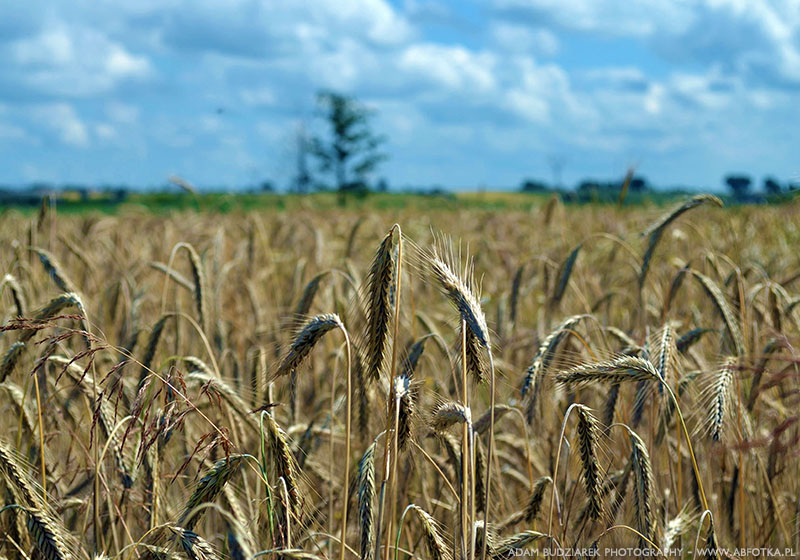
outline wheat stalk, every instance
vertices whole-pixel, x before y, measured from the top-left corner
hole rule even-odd
[[[488,410],[480,416],[473,424],[473,429],[476,434],[481,435],[485,433],[490,428],[491,412],[493,411]],[[513,406],[499,404],[494,407],[495,422],[510,412],[516,410]]]
[[[706,334],[706,333],[713,332],[713,329],[705,328],[696,328],[687,332],[678,339],[675,344],[677,352],[684,354]]]
[[[82,300],[76,293],[63,293],[50,300],[47,304],[38,311],[34,318],[34,322],[40,323],[52,318],[68,307],[76,307],[81,314],[85,316],[85,312]],[[18,361],[22,356],[26,348],[26,344],[34,337],[38,330],[33,328],[28,328],[23,330],[18,341],[11,345],[8,351],[6,352],[0,365],[0,383],[2,383],[15,368]]]
[[[192,245],[187,243],[182,242],[177,245],[173,251],[174,252],[182,247],[188,254],[194,286],[194,293],[195,301],[199,322],[203,332],[208,332],[208,326],[209,318],[206,306],[205,286],[206,286],[205,276],[201,260],[198,254]]]
[[[300,320],[307,315],[310,309],[320,285],[321,281],[328,275],[330,271],[323,271],[313,277],[306,286],[296,307],[293,315],[296,320]]]

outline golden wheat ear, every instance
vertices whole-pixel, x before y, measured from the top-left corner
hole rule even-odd
[[[16,277],[11,274],[6,274],[0,282],[0,294],[2,294],[3,289],[6,285],[8,287],[13,299],[18,317],[22,317],[25,315],[26,305],[25,297],[21,287]]]
[[[546,534],[531,530],[527,530],[498,541],[494,543],[491,556],[493,560],[499,560],[508,558],[513,554],[515,550],[521,549],[530,545],[540,540],[548,537]]]
[[[456,259],[451,256],[444,256],[448,250],[435,246],[433,250],[423,256],[427,261],[428,269],[437,286],[456,309],[474,337],[474,343],[490,352],[490,337],[484,314],[479,302],[479,297],[473,289],[472,273],[470,264],[462,277],[455,273],[451,262]],[[474,373],[480,377],[480,372],[472,372]]]
[[[708,194],[699,194],[679,205],[664,215],[647,229],[642,235],[648,237],[648,244],[645,252],[640,270],[639,279],[639,288],[643,288],[655,250],[664,232],[668,226],[684,213],[703,204],[710,204],[720,207],[724,205],[718,197]]]
[[[358,466],[358,503],[361,538],[360,543],[360,560],[372,560],[374,556],[374,523],[375,519],[374,504],[376,492],[375,473],[375,457],[377,446],[377,437],[367,449],[361,459]]]
[[[660,381],[659,375],[655,367],[649,360],[633,356],[622,356],[611,360],[577,366],[563,372],[555,376],[556,382],[569,386],[581,385],[595,381],[614,383],[650,381]]]
[[[726,328],[728,332],[737,356],[743,355],[745,348],[745,344],[741,332],[742,332],[728,303],[723,293],[717,284],[709,277],[693,269],[692,274],[700,283],[704,291],[712,301],[722,317]]]
[[[205,509],[197,509],[202,503],[213,502],[233,476],[235,475],[246,456],[241,454],[230,456],[219,460],[212,467],[198,482],[194,490],[185,505],[176,523],[188,530],[192,530],[196,523],[200,520]]]
[[[306,322],[296,335],[276,371],[272,374],[273,378],[281,377],[298,368],[307,358],[313,349],[326,333],[337,328],[344,328],[338,314],[321,314],[313,317]]]
[[[631,452],[630,461],[632,466],[634,494],[634,504],[636,515],[637,531],[653,542],[655,529],[654,496],[653,497],[654,488],[652,468],[648,451],[644,441],[633,430],[628,430],[631,443]],[[640,538],[640,548],[646,548],[650,547],[644,540]]]
[[[440,525],[431,515],[420,507],[413,504],[407,507],[415,513],[422,527],[426,546],[430,560],[450,560],[451,556],[450,551],[440,531]]]
[[[297,520],[302,519],[302,497],[300,492],[299,481],[300,474],[295,457],[291,450],[287,436],[284,430],[280,427],[271,414],[262,414],[265,420],[267,441],[277,476],[282,477],[286,483],[289,500],[288,507],[292,517]]]
[[[43,249],[37,248],[30,249],[37,254],[43,267],[53,281],[60,290],[67,292],[77,293],[74,283],[67,276],[58,260],[49,252]]]
[[[172,532],[175,541],[180,549],[191,560],[220,560],[221,558],[212,546],[204,539],[194,532],[178,526],[168,526],[168,530]]]
[[[537,406],[544,382],[544,376],[560,345],[571,333],[575,326],[586,316],[582,315],[574,315],[566,319],[542,341],[530,365],[525,372],[521,389],[521,396],[526,402],[526,417],[531,426],[535,418]]]
[[[598,520],[602,517],[604,510],[601,486],[601,469],[597,455],[598,427],[598,422],[587,406],[579,405],[575,408],[578,415],[578,427],[577,427],[580,457],[582,468],[582,475],[588,500],[588,516],[594,520]]]
[[[25,516],[25,527],[29,538],[37,552],[46,560],[74,560],[83,552],[59,519],[50,512],[42,507],[26,507],[14,504],[3,508],[0,512],[20,510]]]
[[[438,405],[431,413],[429,419],[429,426],[436,432],[443,432],[452,426],[460,423],[467,424],[471,424],[471,414],[470,410],[459,403],[453,402],[445,402]]]
[[[393,314],[395,277],[398,264],[395,259],[395,250],[398,242],[395,238],[400,236],[398,226],[393,226],[382,240],[373,259],[369,272],[365,288],[361,296],[366,314],[365,330],[363,336],[362,351],[365,361],[365,368],[368,378],[373,381],[379,379],[387,359],[390,324]]]

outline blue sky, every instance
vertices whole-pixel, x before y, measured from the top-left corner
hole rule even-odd
[[[300,127],[312,134],[321,126],[314,116],[314,93],[323,87],[354,95],[378,111],[373,126],[389,138],[385,148],[391,157],[378,172],[393,186],[437,184],[460,189],[516,187],[524,176],[552,180],[554,162],[559,162],[567,186],[585,177],[618,178],[632,165],[656,184],[718,188],[725,172],[746,172],[759,181],[769,173],[783,181],[800,180],[800,3],[796,0],[244,0],[53,0],[6,3],[0,22],[0,183],[22,184],[34,181],[160,185],[172,173],[200,186],[248,186],[269,178],[283,188],[294,174],[296,136]]]

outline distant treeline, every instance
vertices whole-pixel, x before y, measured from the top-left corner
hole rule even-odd
[[[601,181],[593,179],[587,179],[580,182],[573,188],[556,187],[542,181],[527,179],[522,181],[519,190],[526,193],[558,193],[566,202],[612,202],[624,200],[634,202],[644,199],[680,197],[698,191],[698,187],[680,186],[655,188],[643,176],[630,176],[614,181]],[[723,182],[729,193],[729,198],[732,202],[752,204],[778,202],[795,196],[800,190],[800,183],[787,183],[783,184],[773,177],[764,178],[760,189],[756,188],[752,179],[746,175],[732,174],[724,177]]]
[[[161,187],[144,189],[123,185],[104,185],[96,187],[72,184],[57,186],[44,183],[36,183],[23,187],[5,187],[0,184],[0,206],[37,206],[47,199],[79,205],[118,205],[128,200],[134,195],[150,194],[157,197],[161,194],[168,196],[190,196],[220,193],[255,195],[276,193],[277,189],[269,180],[255,186],[232,189],[224,187],[203,189],[199,194],[188,184],[173,180]],[[523,180],[517,188],[504,190],[530,194],[557,194],[566,203],[620,203],[635,204],[647,201],[666,201],[704,190],[693,186],[654,187],[644,177],[629,175],[621,179],[610,181],[587,179],[570,188],[549,184],[543,181],[528,179]],[[794,198],[800,191],[800,183],[782,183],[771,177],[764,178],[760,186],[755,186],[751,178],[744,175],[728,175],[723,180],[723,184],[727,189],[729,202],[750,204],[775,203]],[[358,182],[358,188],[333,189],[319,186],[308,191],[313,192],[333,191],[342,196],[362,197],[374,193],[387,193],[408,194],[452,198],[455,192],[440,186],[389,188],[387,180],[381,179],[373,185],[363,182]],[[287,194],[300,194],[291,188]]]

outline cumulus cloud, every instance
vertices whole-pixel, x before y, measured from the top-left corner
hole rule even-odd
[[[71,147],[87,147],[89,143],[89,132],[87,126],[79,116],[72,105],[65,103],[55,103],[33,107],[31,113],[41,126],[51,129],[56,133],[59,140],[64,144]]]
[[[105,115],[112,121],[123,124],[134,124],[139,121],[140,109],[133,105],[116,101],[112,101],[105,104]]]
[[[345,37],[366,41],[381,46],[398,44],[408,38],[412,32],[409,23],[384,0],[319,0],[309,3],[300,3],[290,0],[238,0],[231,2],[216,0],[194,0],[174,3],[161,13],[166,23],[160,37],[165,44],[188,51],[213,51],[232,56],[255,58],[286,53],[297,47],[297,41],[330,41]]]
[[[38,94],[68,97],[85,97],[109,92],[124,81],[147,78],[151,71],[151,65],[147,57],[129,52],[124,46],[112,40],[101,31],[85,27],[58,23],[44,27],[40,32],[28,37],[21,37],[4,47],[8,54],[6,72],[24,87]]]
[[[490,28],[491,35],[498,47],[505,50],[537,53],[546,56],[553,56],[558,52],[559,42],[555,34],[544,28],[537,28],[526,25],[501,21],[493,23]]]
[[[556,24],[563,27],[585,31],[599,31],[623,35],[647,36],[659,31],[684,29],[692,19],[692,8],[688,2],[666,2],[659,0],[630,0],[626,2],[620,2],[616,0],[494,0],[497,11],[535,22]]]
[[[492,89],[495,85],[493,70],[495,63],[495,58],[492,54],[473,52],[462,47],[456,47],[427,43],[411,45],[400,56],[399,65],[401,69],[452,90],[461,90],[465,88],[474,89],[478,91],[486,91]]]
[[[0,141],[20,141],[28,138],[28,133],[21,127],[16,125],[4,123],[5,122],[0,121]]]
[[[800,4],[793,0],[701,0],[694,2],[665,2],[658,0],[633,0],[626,2],[611,0],[494,0],[494,8],[499,15],[536,27],[546,24],[562,29],[638,39],[646,48],[652,48],[674,63],[716,65],[732,73],[746,74],[748,79],[780,85],[800,85]]]
[[[272,105],[275,101],[275,94],[271,87],[263,87],[259,88],[254,88],[242,89],[241,96],[242,101],[248,105]]]

